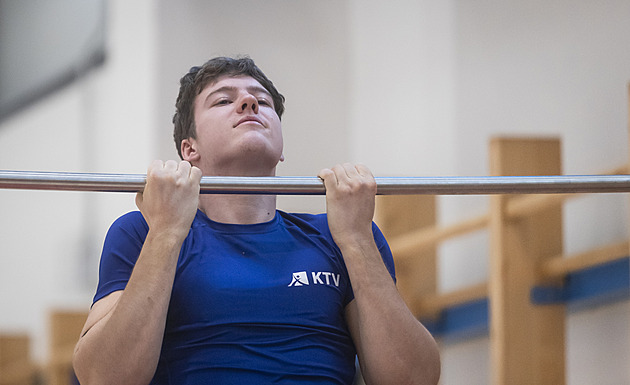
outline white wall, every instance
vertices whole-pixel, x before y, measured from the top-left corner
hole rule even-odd
[[[366,162],[376,175],[441,175],[454,173],[453,152],[452,148],[454,123],[454,43],[453,8],[451,2],[406,0],[389,2],[356,0],[350,2],[351,69],[348,75],[351,81],[349,120],[352,136],[350,151],[354,161]]]
[[[141,173],[152,157],[150,152],[154,123],[153,74],[154,6],[151,1],[113,1],[109,4],[107,64],[83,80],[0,124],[0,169]],[[42,360],[46,353],[46,318],[50,308],[67,308],[87,310],[94,292],[101,244],[108,226],[120,214],[133,208],[133,195],[0,190],[0,309],[0,330],[28,331],[35,337],[34,352],[36,359]]]
[[[288,99],[283,123],[286,162],[277,169],[280,175],[314,175],[321,168],[345,161],[360,161],[370,166],[376,175],[487,175],[487,140],[493,135],[560,135],[564,145],[563,157],[566,173],[592,173],[616,166],[627,160],[626,84],[630,79],[630,26],[628,1],[461,1],[401,0],[385,2],[372,0],[274,1],[110,0],[109,6],[107,64],[87,78],[0,125],[0,168],[142,173],[152,158],[175,158],[171,121],[179,78],[191,67],[215,55],[250,54]],[[116,216],[134,208],[132,195],[10,191],[0,191],[0,330],[28,330],[37,338],[36,353],[41,360],[45,354],[45,312],[52,306],[88,308],[94,288],[98,253],[107,227]],[[569,384],[581,384],[605,372],[618,383],[630,382],[627,371],[619,363],[628,361],[628,303],[573,314],[567,319]],[[628,236],[626,196],[599,196],[567,206],[566,250],[576,251]],[[440,249],[440,289],[447,290],[486,280],[487,235],[481,232],[447,244]],[[461,344],[443,345],[444,384],[487,384],[489,359],[487,339],[481,338]],[[439,216],[444,224],[486,211],[487,197],[441,197]],[[323,197],[281,197],[278,204],[285,210],[322,211]],[[612,364],[605,366],[591,364],[602,359]]]

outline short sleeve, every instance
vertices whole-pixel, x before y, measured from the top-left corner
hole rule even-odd
[[[392,253],[390,248],[383,234],[376,224],[373,222],[372,229],[374,236],[375,242],[380,253],[383,261],[393,280],[396,282],[395,266]]]
[[[98,286],[92,303],[94,303],[113,292],[125,289],[139,255],[148,232],[148,226],[142,215],[139,211],[134,211],[126,214],[117,219],[110,227],[105,239],[100,261]]]

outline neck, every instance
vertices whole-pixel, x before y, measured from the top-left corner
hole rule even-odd
[[[211,220],[222,223],[243,224],[248,224],[263,223],[271,220],[275,216],[276,204],[276,196],[272,195],[245,195],[227,194],[223,195],[215,194],[209,195],[203,194],[200,196],[199,207]]]
[[[207,215],[211,220],[222,223],[241,224],[248,224],[263,223],[271,220],[275,216],[276,206],[276,195],[227,194],[201,194],[199,200],[199,209]],[[275,167],[271,169],[263,167],[255,168],[250,165],[245,168],[236,167],[239,163],[233,162],[230,168],[224,167],[209,167],[206,165],[197,167],[202,168],[204,175],[227,176],[275,176]]]

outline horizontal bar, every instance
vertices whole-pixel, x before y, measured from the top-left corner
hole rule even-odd
[[[493,176],[471,177],[376,177],[377,195],[410,195],[419,194],[442,195],[530,194],[583,193],[630,193],[630,175],[584,175],[564,176]],[[91,173],[4,171],[0,170],[0,189],[18,189],[109,192],[140,192],[144,187],[146,175],[140,174],[115,174]],[[204,176],[201,181],[201,192],[211,194],[258,194],[281,195],[325,195],[324,183],[317,177],[289,177],[285,176],[267,177],[230,177]]]

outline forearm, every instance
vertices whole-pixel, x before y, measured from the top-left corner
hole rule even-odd
[[[149,232],[142,250],[126,287],[113,307],[100,319],[85,331],[76,347],[74,361],[75,370],[82,384],[145,384],[149,382],[155,371],[158,362],[178,256],[182,241],[176,237],[162,236]]]
[[[361,363],[364,376],[368,384],[437,384],[440,371],[439,353],[434,339],[409,310],[400,296],[373,240],[370,235],[362,240],[354,240],[341,247],[355,295],[355,299],[348,309],[355,323],[354,336]]]
[[[346,319],[356,347],[364,376],[368,384],[436,384],[439,378],[440,367],[439,356],[435,342],[431,336],[410,312],[401,298],[376,246],[372,230],[372,222],[377,187],[371,172],[363,165],[344,164],[320,171],[319,175],[326,187],[326,197],[329,228],[335,242],[341,250],[353,289],[355,298],[346,308]]]

